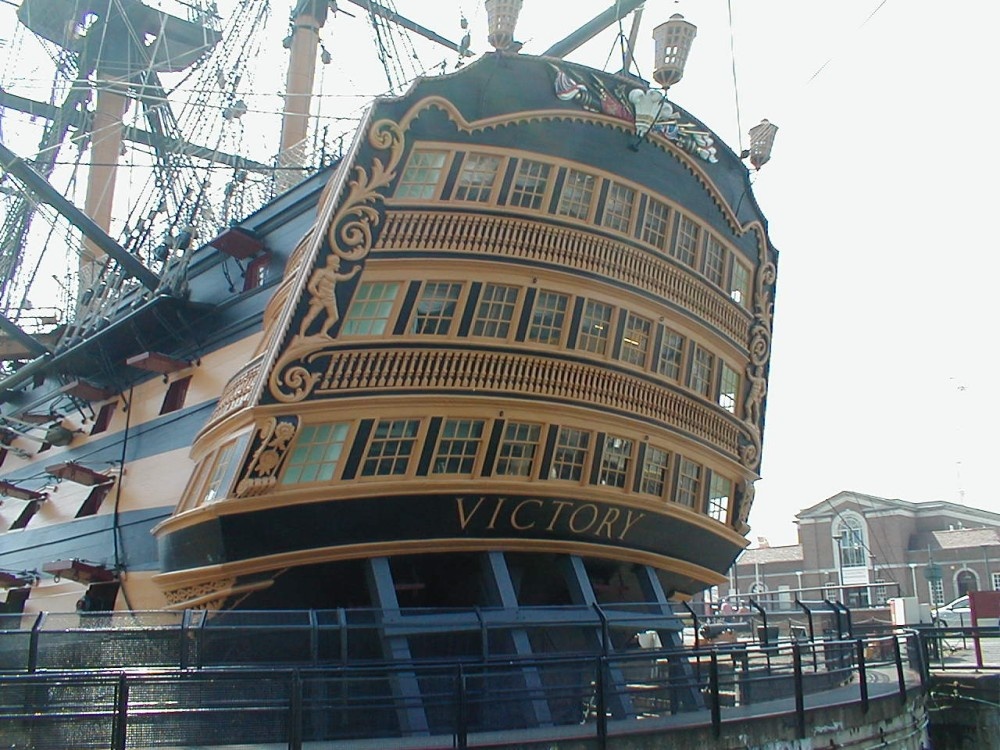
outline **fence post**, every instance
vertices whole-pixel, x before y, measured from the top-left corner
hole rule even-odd
[[[467,700],[466,681],[463,667],[460,663],[457,667],[456,680],[456,736],[458,750],[468,750]]]
[[[801,648],[798,642],[793,642],[792,646],[793,664],[793,674],[795,698],[795,706],[797,735],[799,739],[804,739],[806,736],[804,703],[804,690],[802,669]],[[815,643],[812,647],[815,653]]]
[[[126,750],[127,728],[128,684],[125,672],[118,675],[115,693],[115,709],[112,730],[112,750]]]
[[[607,658],[602,656],[597,658],[597,668],[595,678],[595,698],[596,722],[598,741],[598,747],[603,750],[607,747],[607,717],[605,687],[605,672],[607,665]]]
[[[893,635],[893,649],[900,697],[902,706],[906,704],[906,687],[904,671],[902,663],[902,652],[898,635]]]
[[[38,650],[40,629],[47,613],[41,611],[37,616],[35,621],[32,627],[29,639],[29,648],[27,668],[29,673],[35,672],[37,668],[38,658]]]
[[[856,640],[856,651],[859,685],[862,713],[868,713],[869,707],[869,693],[867,681],[867,671],[865,655],[865,647],[864,640],[860,638]]]
[[[185,609],[182,613],[179,638],[179,668],[183,670],[188,667],[187,640],[187,635],[190,624],[190,616],[191,610]]]
[[[302,746],[303,700],[303,690],[300,672],[296,669],[291,672],[290,700],[289,735],[289,750],[300,750]]]
[[[718,657],[718,653],[714,648],[710,653],[709,676],[710,702],[711,720],[714,736],[718,738],[721,734],[721,711]]]

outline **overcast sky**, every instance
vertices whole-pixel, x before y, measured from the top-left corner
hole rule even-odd
[[[755,190],[780,257],[762,475],[752,516],[750,538],[767,537],[772,544],[795,543],[794,514],[844,489],[913,501],[949,500],[1000,512],[993,473],[1000,409],[992,390],[998,362],[993,301],[1000,278],[1000,252],[993,231],[998,161],[991,116],[995,109],[995,38],[1000,12],[990,0],[958,0],[949,4],[906,0],[732,0],[733,26],[727,0],[647,1],[637,51],[640,74],[651,79],[652,28],[677,11],[699,27],[685,79],[671,90],[671,98],[700,118],[736,150],[748,129],[765,116],[780,127],[771,161],[755,178]],[[319,81],[332,94],[320,99],[323,116],[357,114],[364,99],[386,88],[359,8],[341,0],[342,12],[321,33],[334,62],[322,68]],[[526,53],[539,53],[612,3],[608,0],[526,0],[518,32]],[[480,2],[453,3],[397,0],[399,11],[457,41],[461,14],[468,16],[474,50],[487,48],[485,13]],[[283,86],[284,53],[279,38],[263,49],[243,85],[250,108],[270,109]],[[614,28],[569,57],[572,61],[618,70]],[[420,56],[422,64],[453,63],[456,55],[435,48]],[[287,9],[274,0],[272,15],[283,36]],[[275,139],[271,130],[259,135],[270,149]],[[410,55],[405,45],[395,52],[398,62]],[[350,123],[330,119],[331,132]],[[0,10],[9,21],[13,10],[5,3]]]

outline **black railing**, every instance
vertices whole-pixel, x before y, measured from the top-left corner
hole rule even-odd
[[[419,663],[319,667],[254,666],[219,668],[44,671],[0,676],[0,710],[6,743],[35,748],[120,748],[151,745],[278,744],[299,749],[305,742],[424,736],[449,737],[458,748],[474,747],[478,735],[557,726],[561,737],[596,738],[599,746],[620,731],[664,731],[678,714],[712,727],[717,736],[730,711],[754,707],[763,712],[793,715],[801,737],[805,737],[806,713],[816,707],[858,703],[864,711],[871,700],[905,698],[908,690],[919,686],[926,667],[919,633],[906,634],[809,643],[785,642],[761,647],[750,644],[699,650],[659,649],[590,657],[511,659],[491,662]],[[801,658],[807,648],[823,655],[816,667]]]

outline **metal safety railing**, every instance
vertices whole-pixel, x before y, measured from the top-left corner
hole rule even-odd
[[[0,675],[0,711],[6,743],[35,748],[123,748],[157,745],[274,744],[300,749],[305,742],[408,737],[450,738],[454,747],[470,748],[492,733],[558,727],[561,737],[596,738],[599,748],[612,736],[625,731],[663,731],[681,716],[688,725],[701,723],[719,735],[725,721],[746,719],[747,711],[790,716],[804,738],[808,711],[829,705],[855,704],[865,713],[872,700],[906,700],[908,691],[921,688],[929,672],[922,632],[907,631],[863,638],[730,645],[707,649],[658,648],[570,657],[481,659],[373,664],[369,666],[317,665],[303,667],[261,664],[231,667],[46,670]]]

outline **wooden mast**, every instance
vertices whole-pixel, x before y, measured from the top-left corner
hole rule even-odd
[[[299,0],[293,12],[292,32],[288,41],[291,54],[286,80],[286,89],[278,163],[279,167],[303,166],[302,152],[307,135],[311,101],[315,77],[317,51],[319,47],[319,32],[325,22],[329,5],[328,0]],[[298,180],[279,177],[279,183],[287,187]]]
[[[112,81],[106,81],[97,90],[96,105],[91,132],[91,158],[84,211],[102,231],[109,232],[110,228],[117,169],[122,146],[122,123],[128,100]],[[79,287],[81,291],[91,286],[99,267],[105,256],[104,251],[90,239],[85,238],[79,264]],[[102,71],[98,71],[98,78],[103,79]]]

